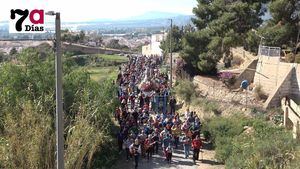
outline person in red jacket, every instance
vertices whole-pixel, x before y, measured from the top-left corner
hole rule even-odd
[[[199,158],[199,154],[200,150],[202,147],[202,141],[199,136],[198,134],[195,139],[192,141],[193,154],[193,158],[194,164]]]

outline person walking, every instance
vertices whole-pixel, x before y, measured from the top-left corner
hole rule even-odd
[[[175,100],[174,96],[172,96],[169,102],[170,108],[170,113],[171,115],[175,114],[176,102],[177,104],[176,98]]]
[[[130,150],[135,160],[135,169],[139,168],[138,167],[139,157],[141,153],[141,146],[138,139],[135,139],[134,143],[130,146]]]
[[[154,143],[151,137],[151,136],[150,134],[146,140],[145,140],[144,144],[146,155],[149,162],[151,156],[152,159],[153,152],[154,148],[153,150],[153,146],[155,142]]]
[[[123,133],[120,131],[117,136],[118,146],[119,154],[121,152],[123,147],[122,148],[123,144],[123,140],[124,138],[123,137]]]
[[[125,148],[126,154],[126,162],[127,160],[128,162],[131,157],[130,150],[130,146],[132,143],[131,139],[129,137],[124,141],[123,146]]]
[[[173,149],[171,145],[169,145],[166,150],[166,159],[169,164],[170,162],[171,164],[172,156]]]
[[[185,158],[188,158],[190,153],[191,140],[187,135],[186,133],[182,138],[182,140],[181,140],[183,144],[185,156]]]
[[[174,140],[175,149],[179,148],[178,147],[179,139],[179,135],[180,137],[181,131],[179,125],[180,124],[175,124],[177,125],[173,125],[171,129],[172,131],[172,133]]]
[[[153,154],[156,153],[154,154],[158,154],[159,144],[159,130],[156,128],[154,132],[153,134],[152,132],[152,139],[154,143],[153,148],[154,150]]]
[[[198,134],[195,139],[192,141],[193,155],[193,160],[195,164],[197,159],[198,161],[199,157],[199,154],[200,150],[202,147],[202,142]]]
[[[166,134],[168,135],[163,136],[162,141],[162,148],[165,154],[166,154],[166,149],[171,143],[171,134]]]

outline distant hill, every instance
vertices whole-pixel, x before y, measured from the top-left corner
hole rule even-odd
[[[151,11],[152,12],[147,12],[141,15],[127,18],[128,19],[121,19],[124,20],[148,20],[159,19],[163,19],[172,18],[180,16],[185,16],[184,14],[172,13],[167,12]]]
[[[118,28],[116,29],[133,28],[164,28],[169,27],[170,23],[171,22],[167,19],[173,19],[173,24],[178,26],[182,26],[191,23],[191,18],[194,16],[190,15],[170,14],[164,13],[166,14],[159,16],[163,18],[157,18],[155,17],[159,17],[156,12],[156,14],[137,16],[138,17],[133,17],[121,20],[103,21],[95,21],[86,23],[79,26],[76,28],[83,30],[96,30],[100,28],[103,29],[110,29],[112,30]]]

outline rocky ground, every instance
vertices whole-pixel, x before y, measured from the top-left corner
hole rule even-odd
[[[253,107],[262,107],[263,103],[262,101],[257,100],[254,96],[254,92],[253,90],[243,91],[238,91],[238,89],[234,90],[230,90],[220,81],[210,77],[196,76],[194,79],[194,81],[197,86],[201,96],[206,98],[209,99],[218,101],[226,103],[236,104]]]

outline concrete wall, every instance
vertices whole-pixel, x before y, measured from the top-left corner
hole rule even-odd
[[[251,62],[256,59],[258,59],[258,57],[253,55],[253,54],[249,52],[244,50],[243,47],[238,47],[234,48],[231,48],[231,51],[234,57],[239,57],[243,59],[244,61],[240,66],[240,68],[246,68],[249,64]]]
[[[240,75],[236,78],[236,82],[235,83],[233,86],[233,88],[239,88],[242,81],[247,79],[250,84],[253,80],[255,75],[256,66],[257,68],[258,59],[255,59],[253,60],[248,64]]]
[[[162,56],[163,52],[161,48],[160,47],[162,41],[164,40],[165,36],[164,34],[155,34],[151,36],[151,43],[148,45],[142,47],[142,54],[146,56],[155,55]]]
[[[280,107],[279,106],[282,98],[286,97],[284,96],[289,96],[290,98],[291,86],[291,79],[295,70],[293,67],[289,67],[289,70],[287,74],[283,77],[279,83],[279,85],[273,91],[269,96],[265,103],[264,104],[264,108]]]
[[[300,64],[296,64],[294,65],[295,69],[293,76],[291,80],[292,80],[291,85],[292,85],[291,88],[291,95],[294,100],[298,103],[300,103],[300,88],[299,90],[300,86]]]
[[[261,56],[259,59],[257,66],[256,73],[254,79],[254,83],[257,85],[261,85],[263,90],[264,91],[268,94],[270,94],[274,91],[285,76],[293,65],[294,64],[280,62],[280,58],[279,57],[275,57]]]
[[[142,46],[142,55],[148,56],[151,55],[151,45],[150,44],[148,45]]]
[[[293,100],[289,100],[288,103],[290,104],[286,104],[286,100],[284,99],[283,98],[281,102],[282,108],[282,109],[284,112],[284,126],[288,129],[292,129],[293,133],[293,138],[300,140],[300,109],[299,105],[296,104]]]
[[[300,82],[300,65],[298,64],[280,62],[280,58],[278,57],[260,56],[258,61],[255,75],[254,80],[255,85],[261,85],[264,92],[269,95],[269,97],[264,106],[265,108],[276,107],[280,106],[280,99],[285,96],[289,96],[289,97],[297,102],[300,102],[300,88],[299,90]]]

